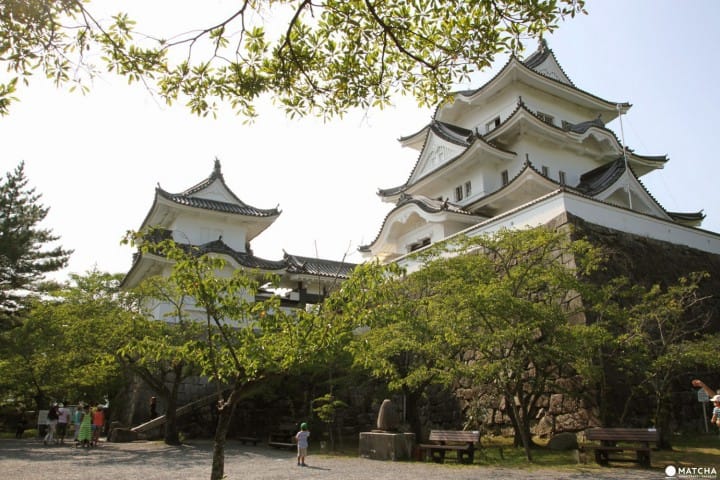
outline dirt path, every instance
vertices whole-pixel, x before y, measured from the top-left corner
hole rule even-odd
[[[193,441],[179,447],[169,447],[160,442],[104,443],[93,449],[80,449],[70,445],[44,446],[38,439],[4,440],[0,441],[0,478],[7,480],[198,480],[209,480],[213,445],[208,441]],[[308,467],[298,467],[295,463],[294,452],[271,449],[263,446],[245,446],[235,442],[229,442],[226,451],[225,472],[228,480],[320,479],[325,480],[412,480],[425,479],[448,480],[478,480],[533,479],[537,480],[578,479],[646,479],[659,480],[665,478],[664,472],[657,469],[651,470],[624,468],[600,468],[590,464],[571,471],[549,469],[507,469],[492,467],[412,462],[385,462],[357,458],[316,455],[308,455]]]

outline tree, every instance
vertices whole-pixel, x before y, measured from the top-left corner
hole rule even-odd
[[[332,393],[328,393],[320,397],[313,399],[312,403],[313,407],[313,410],[321,421],[327,425],[328,433],[330,444],[330,449],[334,451],[335,445],[335,438],[333,432],[334,425],[337,420],[337,415],[339,411],[348,407],[347,403],[334,397]]]
[[[602,258],[601,252],[582,240],[570,240],[567,232],[535,228],[525,230],[501,230],[495,234],[461,239],[453,246],[456,255],[445,259],[440,251],[434,252],[435,258],[426,268],[434,270],[434,277],[439,280],[436,301],[454,324],[471,360],[463,360],[458,366],[458,376],[470,379],[474,385],[481,385],[487,393],[502,399],[516,434],[516,442],[523,445],[528,460],[532,459],[530,429],[538,410],[538,402],[549,393],[567,391],[562,379],[580,374],[586,381],[593,378],[592,362],[586,352],[592,352],[604,338],[599,328],[585,324],[582,317],[585,308],[580,299],[585,287],[582,279],[599,266]]]
[[[198,346],[203,336],[204,330],[202,324],[191,318],[186,312],[187,297],[171,279],[163,277],[149,277],[134,292],[143,307],[161,300],[173,308],[168,314],[168,321],[151,319],[148,314],[134,322],[130,331],[126,330],[122,333],[126,340],[117,351],[117,360],[128,369],[139,376],[156,394],[164,400],[166,406],[165,417],[164,440],[166,444],[175,445],[180,443],[177,420],[178,396],[182,383],[191,377],[199,375],[201,359]]]
[[[602,418],[606,424],[628,425],[630,415],[638,416],[637,404],[650,405],[650,410],[644,416],[655,426],[663,432],[663,446],[669,446],[671,414],[671,395],[674,386],[696,367],[717,368],[720,362],[714,352],[719,335],[709,333],[710,314],[701,307],[707,298],[699,295],[698,290],[702,281],[708,277],[707,273],[696,272],[679,279],[676,283],[663,286],[656,284],[648,288],[638,285],[628,285],[626,280],[618,279],[601,291],[602,301],[597,303],[596,312],[599,322],[611,334],[602,351],[601,358],[605,373],[600,385],[603,402],[606,406],[602,411]],[[611,403],[614,385],[611,377],[617,377],[626,391],[622,408],[607,408]]]
[[[71,275],[71,283],[56,291],[50,296],[34,300],[28,309],[25,319],[17,327],[3,333],[0,358],[3,374],[1,379],[2,389],[9,396],[23,402],[33,401],[37,409],[46,408],[49,399],[99,401],[106,395],[113,399],[115,393],[123,387],[123,376],[113,359],[117,345],[112,332],[128,319],[128,311],[117,294],[120,276],[91,270],[84,275]]]
[[[357,333],[347,347],[352,352],[355,364],[375,377],[386,382],[389,389],[403,394],[408,421],[417,438],[421,438],[422,428],[420,413],[421,402],[430,385],[449,385],[454,379],[456,357],[464,352],[458,336],[463,334],[444,312],[438,311],[433,296],[437,286],[430,269],[425,268],[408,276],[395,264],[383,265],[368,263],[357,267],[339,291],[331,295],[325,304],[324,315],[340,314]]]
[[[303,311],[288,313],[281,308],[279,296],[274,296],[266,300],[257,300],[256,295],[260,287],[273,277],[268,278],[255,272],[229,268],[222,258],[200,253],[196,248],[177,244],[170,239],[156,243],[146,241],[139,243],[143,252],[161,256],[173,262],[169,280],[192,301],[202,317],[194,317],[203,324],[205,331],[203,341],[196,344],[199,356],[202,375],[222,386],[217,406],[219,415],[214,438],[213,461],[210,480],[221,480],[224,476],[224,447],[234,409],[241,399],[252,394],[265,380],[293,372],[312,363],[326,354],[341,331],[342,325],[329,324],[316,315]],[[137,235],[129,234],[128,241],[136,241]]]
[[[536,228],[522,231],[504,230],[494,235],[458,238],[456,242],[436,245],[418,256],[423,267],[405,277],[395,269],[375,271],[355,283],[352,277],[343,287],[344,296],[355,299],[347,302],[349,315],[368,328],[353,344],[356,356],[376,376],[388,379],[391,385],[412,389],[417,395],[432,384],[451,385],[469,383],[480,386],[483,394],[502,399],[516,433],[516,441],[524,446],[529,461],[531,457],[530,428],[542,397],[564,390],[561,378],[581,374],[588,380],[593,378],[592,357],[588,356],[604,338],[600,328],[586,325],[580,319],[584,305],[577,299],[584,290],[583,277],[600,265],[601,253],[582,240],[571,241],[566,233]],[[372,267],[362,265],[354,273],[362,274]]]
[[[59,246],[47,248],[49,244],[59,239],[52,231],[39,226],[50,210],[39,203],[40,195],[35,193],[35,189],[28,187],[28,180],[25,175],[23,161],[12,172],[8,172],[0,184],[0,327],[5,330],[20,316],[33,294],[41,290],[40,282],[47,273],[58,271],[66,266],[72,251],[66,250]]]
[[[0,113],[7,114],[20,78],[25,83],[37,68],[56,83],[83,87],[99,71],[89,60],[100,56],[106,68],[139,82],[154,83],[160,96],[169,103],[182,100],[193,112],[202,116],[214,111],[217,101],[227,102],[242,115],[255,116],[254,103],[267,93],[291,115],[314,113],[327,117],[338,115],[353,107],[386,106],[394,93],[413,95],[421,105],[435,104],[446,96],[449,86],[468,77],[469,73],[488,67],[497,54],[521,51],[523,39],[554,30],[562,18],[584,12],[584,0],[487,0],[471,2],[420,0],[409,2],[405,0],[275,0],[243,1],[223,18],[189,32],[169,35],[134,31],[135,23],[126,13],[117,13],[107,25],[92,13],[97,4],[76,0],[28,0],[4,2],[0,11],[0,36],[11,40],[0,45],[0,59],[15,76],[0,86]]]

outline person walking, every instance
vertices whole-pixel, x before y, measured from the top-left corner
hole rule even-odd
[[[97,405],[92,413],[92,433],[93,431],[92,442],[93,446],[97,446],[101,433],[104,427],[105,419],[103,407],[102,405]]]
[[[83,408],[84,406],[82,402],[78,402],[78,404],[73,414],[72,418],[74,426],[74,441],[79,444],[79,440],[78,438],[80,430],[83,413]]]
[[[303,422],[300,426],[300,431],[298,431],[295,437],[297,444],[297,466],[306,466],[305,459],[307,455],[308,445],[308,439],[310,434],[307,423]]]
[[[155,396],[152,396],[150,400],[150,420],[152,420],[158,417],[157,406],[157,400]]]
[[[91,446],[92,436],[92,413],[89,404],[84,406],[79,430],[78,439],[78,445],[88,448]]]
[[[60,403],[58,407],[57,435],[60,444],[64,444],[64,440],[67,433],[67,429],[70,418],[70,412],[69,408],[66,408],[63,403]]]
[[[57,443],[57,440],[55,439],[56,429],[58,421],[59,415],[59,408],[57,403],[53,403],[48,411],[47,416],[47,424],[48,430],[45,436],[43,441],[44,445],[46,445],[53,442]]]

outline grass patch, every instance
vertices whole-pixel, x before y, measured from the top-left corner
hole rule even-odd
[[[547,440],[535,438],[538,447],[532,449],[533,462],[528,462],[523,448],[513,446],[513,439],[509,437],[482,437],[480,449],[476,450],[474,464],[484,466],[531,470],[548,468],[572,471],[605,468],[596,464],[592,452],[580,454],[576,451],[553,451],[546,447]],[[720,470],[720,436],[716,434],[695,434],[691,435],[675,435],[672,440],[672,450],[653,450],[651,454],[652,469],[662,471],[668,465],[688,467],[714,467]],[[318,445],[311,445],[310,454],[349,456],[355,457],[359,454],[357,438],[353,439],[344,438],[333,451],[320,449]],[[447,465],[462,467],[456,463],[454,452],[447,454]],[[620,466],[631,468],[643,468],[633,463],[611,463],[611,467]],[[634,452],[628,454],[634,456]]]
[[[38,437],[38,432],[36,428],[32,428],[30,429],[26,429],[23,434],[22,438],[24,439],[29,438]],[[5,439],[15,439],[15,430],[12,431],[0,431],[0,438]]]

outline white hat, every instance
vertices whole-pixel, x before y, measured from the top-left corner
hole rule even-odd
[[[720,394],[714,396],[708,401],[715,402],[720,402]]]

